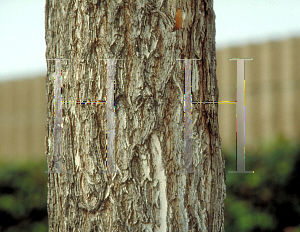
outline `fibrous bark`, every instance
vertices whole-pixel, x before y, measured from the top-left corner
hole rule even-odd
[[[115,76],[115,169],[121,173],[109,174],[100,172],[105,170],[106,152],[106,105],[91,105],[63,104],[62,155],[63,170],[72,172],[63,174],[49,173],[48,197],[49,231],[214,231],[224,231],[225,172],[224,159],[221,153],[221,142],[219,133],[217,104],[193,104],[192,123],[193,158],[192,169],[201,173],[176,173],[184,170],[184,62],[175,59],[202,59],[192,62],[192,91],[193,101],[218,101],[218,92],[216,74],[215,33],[215,18],[212,0],[162,0],[158,1],[140,0],[135,1],[123,0],[88,0],[84,1],[46,0],[45,14],[47,58],[71,58],[63,64],[62,101],[106,101],[107,61],[99,59],[124,59],[116,61]],[[47,119],[45,144],[49,170],[53,170],[54,84],[53,63],[47,61]],[[182,28],[173,31],[175,24],[175,12],[179,7],[184,14]]]

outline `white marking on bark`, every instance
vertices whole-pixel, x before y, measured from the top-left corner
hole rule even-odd
[[[76,169],[79,169],[80,167],[80,158],[78,154],[75,156],[75,161]]]
[[[159,181],[160,203],[160,209],[161,225],[159,229],[155,229],[155,231],[167,232],[166,214],[167,216],[167,205],[166,186],[166,178],[163,167],[162,162],[161,149],[159,140],[156,134],[153,134],[152,137],[153,144],[152,149],[153,147],[153,153],[157,154],[156,155],[156,174]]]
[[[105,195],[104,199],[106,199],[109,195],[110,191],[110,187],[111,186],[107,185],[105,193]]]
[[[126,118],[127,116],[125,112],[122,112],[122,116],[120,118],[120,123],[122,126],[125,131],[127,126],[126,123]]]

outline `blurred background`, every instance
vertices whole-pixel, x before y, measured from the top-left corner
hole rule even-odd
[[[226,178],[225,229],[229,232],[247,232],[274,231],[293,232],[300,231],[300,135],[299,105],[300,79],[300,13],[300,0],[266,1],[250,0],[246,1],[230,0],[224,1],[218,0],[213,2],[216,16],[217,76],[220,95],[219,101],[235,101],[236,93],[236,61],[229,61],[228,58],[253,58],[254,60],[245,62],[246,128],[246,171],[254,170],[255,174],[229,174],[228,171],[234,171],[236,154],[235,125],[235,105],[219,105],[219,121],[222,140],[222,152],[226,160]],[[24,0],[0,0],[0,7],[0,174],[0,231],[47,231],[47,168],[44,145],[46,118],[46,106],[45,83],[46,67],[44,29],[44,1]]]

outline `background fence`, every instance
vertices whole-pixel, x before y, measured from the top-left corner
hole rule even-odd
[[[277,42],[269,42],[258,45],[249,45],[242,47],[233,47],[217,51],[217,76],[220,95],[219,101],[236,101],[236,61],[229,61],[228,58],[253,58],[253,61],[245,61],[246,97],[246,150],[256,148],[261,141],[276,135],[280,134],[292,141],[299,141],[300,135],[300,122],[299,118],[300,112],[299,102],[300,98],[300,38],[292,38]],[[36,158],[44,158],[44,148],[46,113],[45,77],[20,80],[0,83],[0,120],[1,124],[0,137],[0,159],[18,159],[31,157]],[[228,149],[235,146],[235,104],[219,104],[219,122],[223,149]]]
[[[217,74],[220,96],[219,101],[235,101],[236,97],[236,72],[237,68],[236,61],[229,61],[228,58],[253,58],[253,61],[245,61],[245,68],[246,122],[245,130],[246,132],[246,154],[248,149],[257,147],[260,142],[273,136],[280,134],[292,141],[299,141],[300,137],[300,122],[299,118],[300,112],[299,102],[300,98],[300,39],[292,38],[277,42],[269,42],[258,45],[249,45],[237,48],[229,48],[217,51]],[[219,117],[220,131],[222,139],[222,148],[227,148],[235,146],[235,119],[235,105],[231,104],[221,104],[219,107]]]

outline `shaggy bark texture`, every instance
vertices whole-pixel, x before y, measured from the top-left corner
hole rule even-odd
[[[175,59],[202,59],[192,62],[192,91],[193,101],[218,101],[218,91],[216,74],[215,27],[215,15],[213,9],[213,0],[74,0],[46,0],[45,12],[46,42],[46,59],[70,58],[70,61],[62,61],[62,101],[106,101],[107,61],[102,59],[124,59],[116,61],[115,72],[115,169],[121,173],[109,174],[100,172],[105,171],[106,151],[106,106],[101,104],[95,105],[62,104],[62,169],[71,173],[49,173],[48,197],[49,231],[129,231],[174,231],[224,231],[224,203],[226,195],[225,178],[225,162],[221,152],[221,141],[219,133],[217,104],[193,104],[192,119],[193,162],[192,169],[201,173],[175,173],[184,171],[184,62]],[[46,89],[47,93],[47,119],[45,144],[49,170],[53,172],[54,84],[54,62],[47,61]],[[175,13],[180,7],[181,11],[182,27],[175,31]]]

